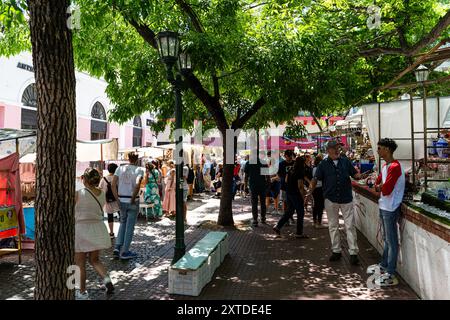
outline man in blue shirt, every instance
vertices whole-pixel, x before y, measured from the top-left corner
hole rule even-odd
[[[351,264],[356,266],[359,262],[357,256],[358,252],[356,227],[355,226],[351,178],[362,179],[364,175],[359,174],[353,166],[347,157],[343,157],[340,153],[340,143],[333,140],[328,142],[326,146],[328,157],[321,161],[312,180],[310,190],[307,195],[311,195],[316,186],[318,180],[322,181],[323,194],[325,199],[325,207],[327,214],[329,226],[329,230],[332,246],[332,254],[329,261],[338,261],[341,257],[341,246],[339,228],[339,210],[341,210],[344,219]]]

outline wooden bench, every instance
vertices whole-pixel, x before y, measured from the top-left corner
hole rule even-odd
[[[225,232],[209,232],[205,237],[195,244],[195,246],[191,249],[176,263],[169,268],[169,294],[178,294],[183,295],[198,296],[205,285],[210,282],[215,271],[223,261],[229,250],[228,241],[228,234]]]

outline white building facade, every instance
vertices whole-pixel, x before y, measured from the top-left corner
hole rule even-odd
[[[108,113],[114,106],[108,98],[105,92],[107,85],[105,81],[92,77],[85,73],[76,72],[76,99],[77,121],[77,140],[93,140],[119,138],[119,149],[129,149],[144,146],[156,146],[156,138],[147,125],[148,121],[154,121],[153,115],[147,112],[121,125],[108,120]],[[26,52],[8,58],[0,56],[0,128],[25,129],[36,129],[37,99],[31,52]]]

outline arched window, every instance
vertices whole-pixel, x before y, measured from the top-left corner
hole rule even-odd
[[[91,140],[97,140],[106,139],[107,133],[107,129],[106,114],[105,110],[103,106],[100,102],[96,102],[93,107],[91,113]]]
[[[140,117],[139,116],[135,116],[133,120],[133,146],[132,144],[133,147],[142,146],[142,122]]]
[[[21,101],[24,106],[28,108],[22,108],[21,113],[21,128],[26,129],[37,130],[37,111],[28,109],[29,108],[37,109],[37,94],[34,82],[26,87],[22,95]]]

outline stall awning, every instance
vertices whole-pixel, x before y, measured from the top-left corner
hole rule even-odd
[[[36,131],[32,130],[21,130],[15,129],[4,128],[0,129],[0,141],[4,141],[32,137],[36,136]]]
[[[76,160],[80,162],[97,161],[118,160],[118,141],[117,137],[112,139],[99,140],[91,141],[87,141],[77,140],[76,153]]]

